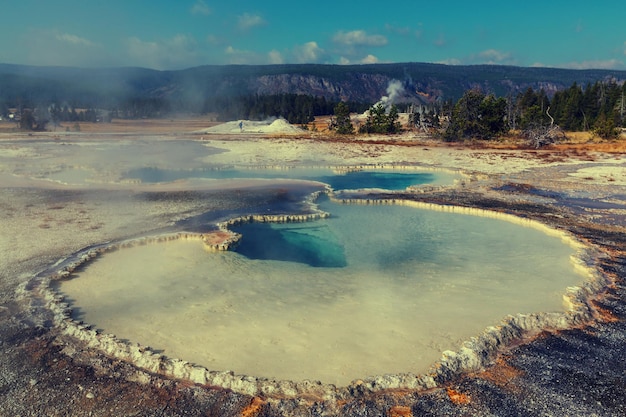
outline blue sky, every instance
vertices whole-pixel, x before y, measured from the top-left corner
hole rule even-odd
[[[158,69],[179,69],[208,64],[251,64],[306,63],[347,64],[401,62],[427,62],[453,64],[495,64],[573,68],[626,69],[626,2],[612,0],[580,1],[576,0],[562,1],[529,0],[513,2],[487,0],[483,2],[418,0],[370,1],[317,0],[308,2],[277,0],[255,1],[175,0],[0,0],[0,62],[31,65],[104,66],[137,66]]]

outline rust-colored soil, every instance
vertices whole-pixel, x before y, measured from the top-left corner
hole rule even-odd
[[[413,417],[413,415],[412,411],[410,407],[402,406],[395,406],[390,409],[388,413],[389,417]]]
[[[243,409],[241,413],[241,417],[253,417],[258,416],[262,409],[262,406],[266,403],[258,397],[254,397],[251,402],[250,405]]]
[[[497,359],[495,365],[475,375],[479,378],[489,381],[502,388],[505,388],[510,390],[514,390],[515,386],[512,382],[514,379],[519,377],[524,373],[510,365],[501,357]]]
[[[447,388],[447,392],[448,396],[452,402],[453,403],[457,405],[465,405],[470,403],[470,398],[469,396],[451,388]]]

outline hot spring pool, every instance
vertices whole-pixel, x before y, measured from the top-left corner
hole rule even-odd
[[[179,170],[144,167],[126,172],[123,177],[124,180],[138,180],[145,183],[169,182],[184,179],[197,178],[223,180],[230,179],[260,178],[265,179],[295,179],[319,181],[328,184],[335,190],[340,190],[370,188],[377,188],[389,190],[403,190],[410,186],[429,184],[451,184],[458,175],[450,173],[409,170],[378,169],[374,170],[350,170],[343,172],[337,172],[328,168],[294,168],[272,169],[213,169]]]
[[[180,358],[212,369],[270,378],[297,380],[310,379],[342,385],[359,378],[390,373],[422,373],[447,350],[458,350],[460,342],[499,322],[506,314],[563,310],[562,298],[565,288],[582,280],[569,261],[575,250],[558,239],[537,230],[499,220],[398,206],[343,205],[325,201],[320,206],[333,217],[308,223],[238,225],[237,229],[244,237],[236,252],[207,252],[200,242],[181,240],[122,249],[98,257],[68,281],[59,282],[59,289],[74,306],[74,317],[120,337],[162,350],[165,355]]]

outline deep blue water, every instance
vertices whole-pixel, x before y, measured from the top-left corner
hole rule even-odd
[[[222,179],[258,178],[265,179],[298,179],[318,181],[328,184],[335,190],[340,190],[370,188],[378,188],[390,190],[402,190],[412,185],[428,184],[435,180],[436,175],[431,173],[417,172],[400,172],[387,170],[373,171],[354,171],[343,173],[335,173],[329,169],[303,169],[299,168],[284,170],[239,170],[235,169],[203,170],[173,170],[154,168],[139,168],[127,172],[124,179],[138,179],[145,183],[167,182],[191,178]]]
[[[279,224],[261,223],[248,223],[231,229],[244,235],[234,251],[252,260],[267,260],[297,262],[314,267],[341,268],[347,265],[344,249],[334,236],[332,230],[323,222],[315,222]]]
[[[299,223],[244,223],[230,228],[243,236],[241,240],[233,250],[251,260],[265,260],[295,262],[318,268],[342,268],[348,266],[348,262],[345,245],[355,238],[363,243],[372,239],[380,240],[381,245],[376,245],[376,250],[370,251],[363,247],[356,250],[357,256],[365,256],[357,262],[367,264],[368,268],[387,269],[394,265],[400,265],[405,259],[434,259],[434,252],[439,245],[438,239],[430,237],[427,241],[408,239],[401,233],[410,229],[425,231],[429,229],[423,220],[424,211],[411,210],[410,222],[406,217],[407,208],[401,207],[357,206],[337,204],[330,201],[327,196],[321,195],[317,202],[321,210],[331,213],[331,218]],[[401,222],[395,223],[380,217],[381,210],[392,213],[404,213]],[[393,236],[393,242],[376,231],[384,222],[384,229]],[[443,214],[432,212],[431,216],[438,217]],[[368,213],[375,215],[369,218]]]

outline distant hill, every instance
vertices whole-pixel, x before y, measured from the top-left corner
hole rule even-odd
[[[523,91],[530,87],[536,90],[543,88],[550,96],[556,91],[570,86],[575,82],[581,85],[607,79],[622,82],[626,79],[626,71],[598,70],[578,70],[485,65],[461,66],[421,63],[396,63],[364,65],[280,65],[248,66],[242,65],[204,66],[174,71],[160,71],[141,68],[92,68],[46,67],[0,64],[0,105],[15,106],[17,102],[28,105],[53,102],[78,107],[109,108],[127,100],[167,100],[173,109],[198,111],[208,99],[252,95],[301,94],[322,97],[328,100],[374,103],[388,93],[397,94],[398,101],[430,103],[445,99],[456,100],[468,89],[479,87],[485,92],[502,96]],[[397,80],[391,92],[386,91],[393,80]]]

